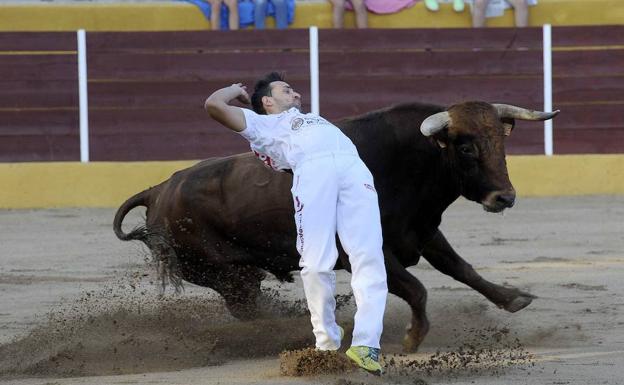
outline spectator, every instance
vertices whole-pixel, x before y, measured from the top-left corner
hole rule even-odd
[[[435,12],[439,10],[439,5],[437,0],[424,0],[425,5],[428,10],[434,12]],[[465,8],[464,1],[462,0],[453,0],[453,10],[456,12],[463,12],[464,8]]]
[[[288,13],[288,5],[286,0],[254,0],[255,7],[254,14],[254,23],[256,29],[265,29],[265,21],[267,14],[267,10],[270,2],[273,6],[275,10],[275,20],[277,29],[283,29],[287,28],[288,24],[287,11]]]
[[[368,17],[366,5],[364,0],[349,0],[352,6],[355,13],[356,19],[356,24],[357,28],[368,28]],[[333,10],[333,24],[334,28],[344,28],[344,18],[345,6],[347,5],[346,0],[329,0],[332,4]]]
[[[528,26],[528,4],[527,0],[505,0],[514,8],[515,16],[515,27],[524,27]],[[486,10],[490,1],[491,0],[474,0],[472,19],[473,27],[485,27]]]
[[[221,8],[223,3],[227,7],[229,12],[228,20],[229,30],[235,30],[239,29],[239,19],[238,4],[238,0],[206,0],[210,3],[211,7],[210,23],[213,30],[219,30],[220,28]]]

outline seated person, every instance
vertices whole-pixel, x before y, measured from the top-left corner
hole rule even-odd
[[[356,24],[357,28],[367,28],[368,24],[367,9],[364,0],[349,0],[350,5],[355,12],[356,20]],[[333,12],[333,24],[334,28],[344,28],[344,17],[345,7],[348,4],[346,0],[329,0],[332,4]]]
[[[220,28],[221,8],[223,3],[228,8],[229,12],[228,20],[229,30],[235,30],[239,29],[239,21],[238,4],[238,0],[206,0],[210,3],[211,7],[210,23],[212,30],[219,30]]]
[[[274,7],[275,13],[275,24],[277,29],[285,29],[288,25],[288,5],[286,0],[254,0],[255,9],[254,10],[254,24],[256,29],[265,29],[265,20],[268,12],[269,2]]]
[[[528,26],[528,4],[527,0],[505,0],[514,8],[515,16],[515,27],[524,27]],[[473,27],[485,27],[486,10],[490,0],[474,0],[472,19]]]
[[[342,28],[344,25],[344,10],[346,9],[355,11],[356,21],[356,26],[359,28],[366,28],[368,25],[367,11],[378,14],[388,14],[398,12],[405,8],[409,8],[415,4],[417,0],[330,0],[333,7],[333,24],[335,28]]]

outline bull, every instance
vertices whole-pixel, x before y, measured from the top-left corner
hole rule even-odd
[[[540,112],[509,105],[480,102],[465,102],[446,108],[435,105],[407,103],[342,120],[336,124],[355,144],[362,159],[373,174],[378,194],[384,240],[384,251],[389,292],[405,300],[413,312],[404,340],[405,351],[416,351],[430,329],[426,311],[427,291],[420,281],[405,269],[417,264],[421,255],[436,269],[476,290],[497,306],[510,312],[516,312],[528,306],[535,297],[516,288],[499,285],[484,279],[454,250],[438,227],[444,210],[460,196],[479,203],[489,212],[500,212],[514,205],[516,194],[508,175],[505,157],[505,137],[510,135],[516,120],[544,120],[552,118],[559,112]],[[292,175],[271,171],[251,153],[205,160],[189,168],[177,172],[161,184],[134,195],[121,205],[114,218],[114,232],[120,240],[138,240],[144,242],[160,265],[160,273],[170,279],[177,288],[184,281],[214,289],[223,297],[230,312],[238,318],[251,318],[266,271],[281,280],[292,282],[292,272],[299,269],[293,201],[291,195]],[[138,205],[147,207],[145,224],[127,233],[122,230],[122,222],[127,213]],[[348,258],[337,239],[339,255],[335,268],[350,270]]]

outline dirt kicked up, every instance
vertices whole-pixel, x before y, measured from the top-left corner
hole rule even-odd
[[[458,202],[445,215],[442,227],[452,245],[484,276],[496,282],[512,284],[539,297],[527,308],[513,315],[497,308],[477,293],[432,269],[424,260],[411,270],[429,290],[428,313],[433,327],[418,354],[402,354],[401,344],[410,311],[405,303],[393,296],[389,298],[382,344],[386,373],[379,379],[350,366],[341,353],[348,347],[348,339],[336,357],[325,357],[312,350],[313,338],[303,299],[301,283],[281,284],[272,278],[265,281],[260,314],[254,321],[240,321],[230,316],[220,298],[210,290],[187,284],[184,293],[159,295],[152,270],[144,263],[145,251],[138,245],[116,241],[110,227],[114,210],[94,209],[0,211],[2,253],[0,259],[0,384],[159,383],[212,384],[222,383],[293,384],[322,383],[337,384],[530,383],[567,384],[605,383],[620,384],[624,378],[624,282],[624,197],[588,197],[584,198],[523,199],[503,216],[483,213],[474,203]],[[350,335],[354,305],[349,293],[349,274],[338,273],[339,321]]]
[[[240,321],[230,316],[222,302],[214,296],[160,296],[143,288],[148,274],[131,274],[99,291],[85,291],[81,297],[61,305],[47,314],[47,320],[24,336],[0,347],[0,373],[9,376],[86,376],[137,373],[219,365],[231,359],[272,356],[280,354],[280,373],[289,376],[306,376],[347,373],[355,370],[342,352],[320,352],[304,347],[313,345],[308,316],[301,301],[291,302],[281,299],[277,290],[264,289],[261,314],[253,321]],[[449,346],[447,351],[438,351],[426,359],[415,359],[403,354],[384,355],[388,374],[405,376],[424,373],[429,375],[446,372],[500,372],[503,368],[531,364],[531,354],[525,350],[517,338],[511,338],[509,329],[490,328],[467,330],[469,338],[456,347]],[[353,310],[348,297],[342,297],[338,310],[348,305],[350,314]]]

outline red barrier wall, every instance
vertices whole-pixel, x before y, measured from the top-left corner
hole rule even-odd
[[[91,146],[92,160],[141,160],[198,159],[247,151],[249,147],[243,139],[211,120],[203,110],[204,99],[214,90],[239,81],[252,87],[255,79],[275,69],[285,70],[294,86],[308,94],[309,73],[308,30],[293,30],[286,34],[279,31],[264,31],[255,34],[248,31],[125,33],[93,33],[88,35],[88,49]]]
[[[285,71],[289,82],[309,101],[309,46],[307,30],[267,31],[130,32],[96,32],[87,34],[90,141],[90,159],[96,161],[197,159],[248,151],[245,141],[209,119],[202,108],[204,99],[215,89],[241,80],[251,87],[255,79],[272,70]],[[480,100],[509,103],[536,109],[543,107],[542,33],[540,28],[499,29],[319,30],[321,114],[331,119],[354,115],[404,101],[422,101],[446,105],[465,100]],[[0,33],[0,161],[79,160],[76,33]],[[624,61],[624,27],[553,27],[553,106],[563,111],[554,123],[554,153],[618,153],[624,151],[624,118],[620,112],[624,101],[624,77],[621,72]],[[507,145],[510,154],[543,154],[543,123],[519,122]]]
[[[561,129],[554,130],[554,152],[559,153],[624,153],[624,26],[578,28],[568,27],[553,28],[553,103],[566,112],[556,120],[556,127]]]
[[[424,101],[447,105],[467,100],[482,100],[492,102],[504,102],[536,109],[543,108],[542,31],[536,28],[518,29],[417,29],[393,31],[363,30],[346,34],[341,30],[320,30],[321,112],[331,118],[360,113],[373,109],[410,100]],[[523,122],[509,141],[508,152],[526,154],[543,153],[543,124]]]
[[[76,33],[0,33],[0,161],[33,161],[54,160],[58,161],[79,159],[78,102],[78,92],[76,46]]]

